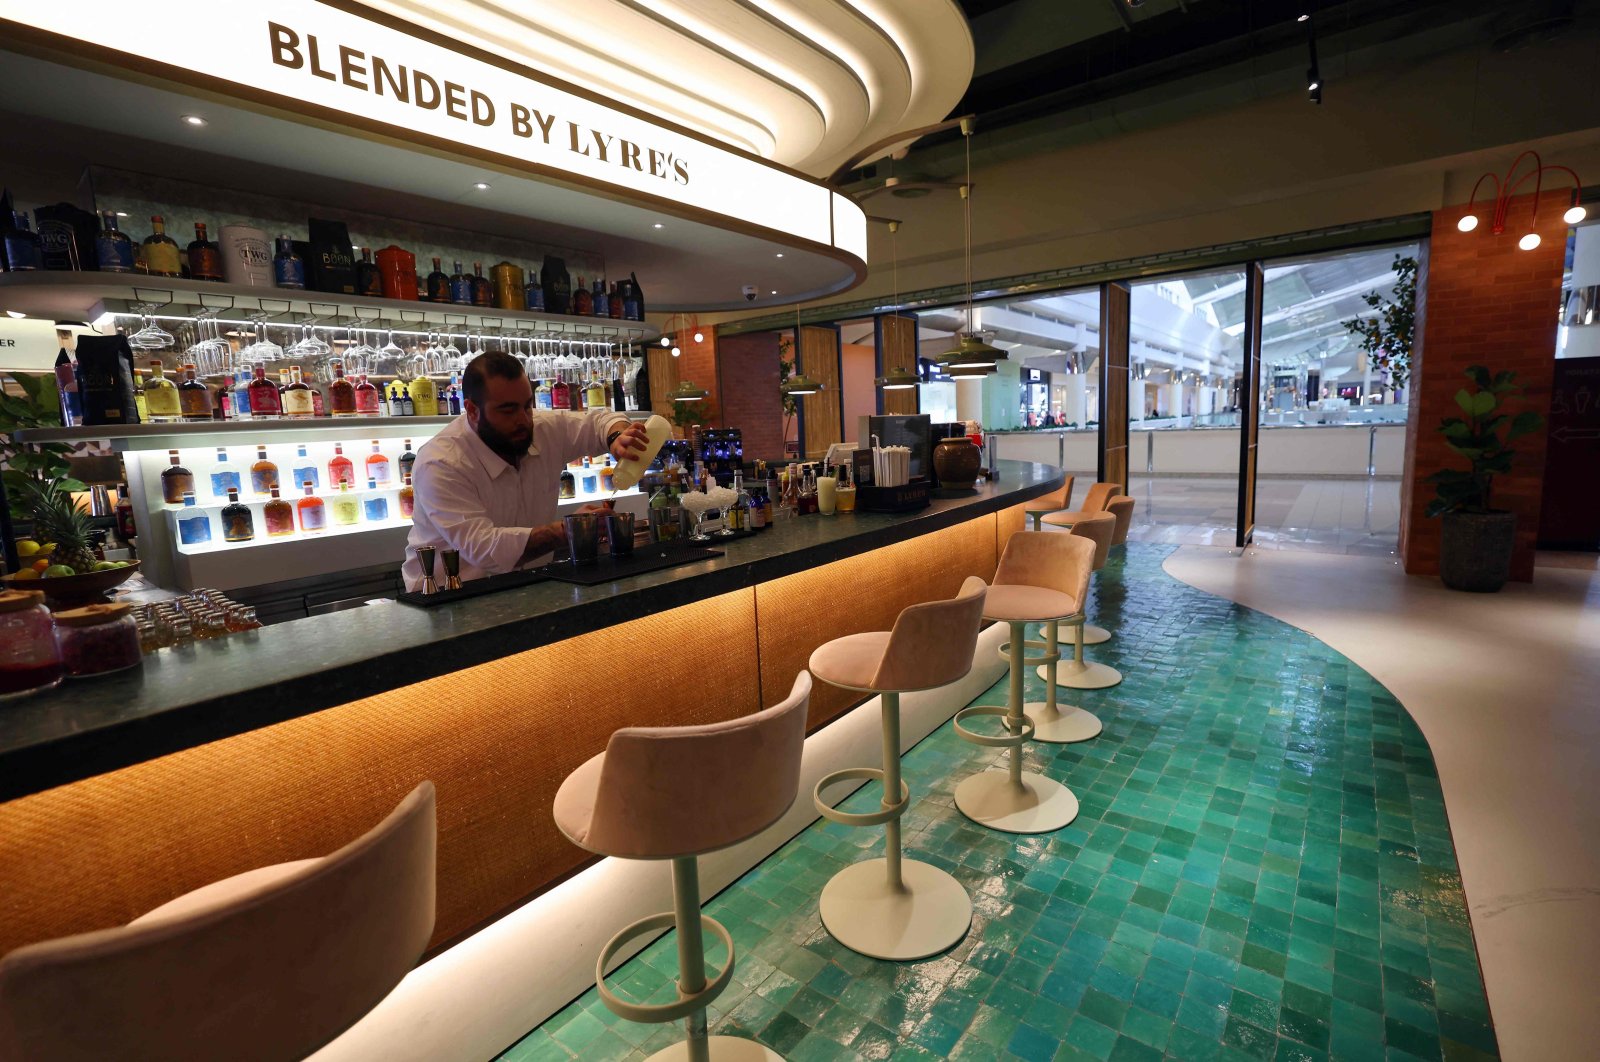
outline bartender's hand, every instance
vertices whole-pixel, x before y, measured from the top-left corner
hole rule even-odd
[[[614,439],[609,452],[618,461],[644,452],[648,446],[648,435],[643,422],[632,422]]]

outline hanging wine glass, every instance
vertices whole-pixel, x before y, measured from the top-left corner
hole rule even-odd
[[[154,322],[152,315],[153,307],[149,305],[142,305],[138,307],[141,317],[141,328],[128,338],[129,346],[141,350],[159,350],[172,348],[175,341],[171,334]]]
[[[242,351],[241,355],[247,355],[250,361],[268,363],[280,360],[284,357],[283,348],[271,341],[268,331],[267,314],[256,314],[253,318],[256,340]]]

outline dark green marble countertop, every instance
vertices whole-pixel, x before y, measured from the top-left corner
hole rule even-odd
[[[764,582],[989,514],[1047,493],[1063,482],[1059,469],[1030,463],[999,461],[1000,480],[960,497],[937,497],[925,511],[901,515],[863,513],[790,519],[755,537],[718,545],[721,557],[588,588],[551,580],[425,610],[392,601],[307,618],[146,656],[143,668],[98,679],[68,680],[53,691],[0,705],[0,800],[10,799],[376,694],[650,614]]]

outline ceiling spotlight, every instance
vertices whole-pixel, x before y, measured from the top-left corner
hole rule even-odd
[[[1570,225],[1575,225],[1582,221],[1586,218],[1586,209],[1581,205],[1575,204],[1566,211],[1563,215],[1563,220]]]
[[[703,333],[697,330],[693,335],[693,339],[696,344],[703,342]]]
[[[7,315],[14,319],[23,319],[27,316],[25,312],[11,310],[7,310]]]
[[[1464,232],[1471,232],[1478,226],[1479,220],[1474,214],[1468,214],[1460,218],[1457,225],[1459,231]]]
[[[181,116],[181,120],[186,124],[197,127],[208,125],[207,119],[201,116],[193,114],[186,114]]]
[[[776,295],[778,294],[778,290],[773,288],[770,292],[771,295]]]
[[[681,356],[681,350],[678,346],[673,346],[670,351],[671,356],[675,358]]]
[[[658,222],[653,224],[653,228],[658,230],[664,228],[663,224]]]
[[[1529,251],[1538,247],[1541,242],[1541,237],[1536,233],[1530,232],[1521,237],[1518,243],[1519,248],[1525,251]]]
[[[1297,16],[1296,22],[1303,23],[1309,20],[1311,16],[1309,13],[1302,13]]]
[[[488,183],[479,181],[481,182],[475,182],[473,186],[475,190],[482,191],[486,191],[490,189],[490,185]]]

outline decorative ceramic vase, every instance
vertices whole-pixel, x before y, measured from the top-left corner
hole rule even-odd
[[[934,449],[933,459],[934,469],[941,489],[973,489],[981,466],[981,453],[968,436],[958,436],[940,440]]]

